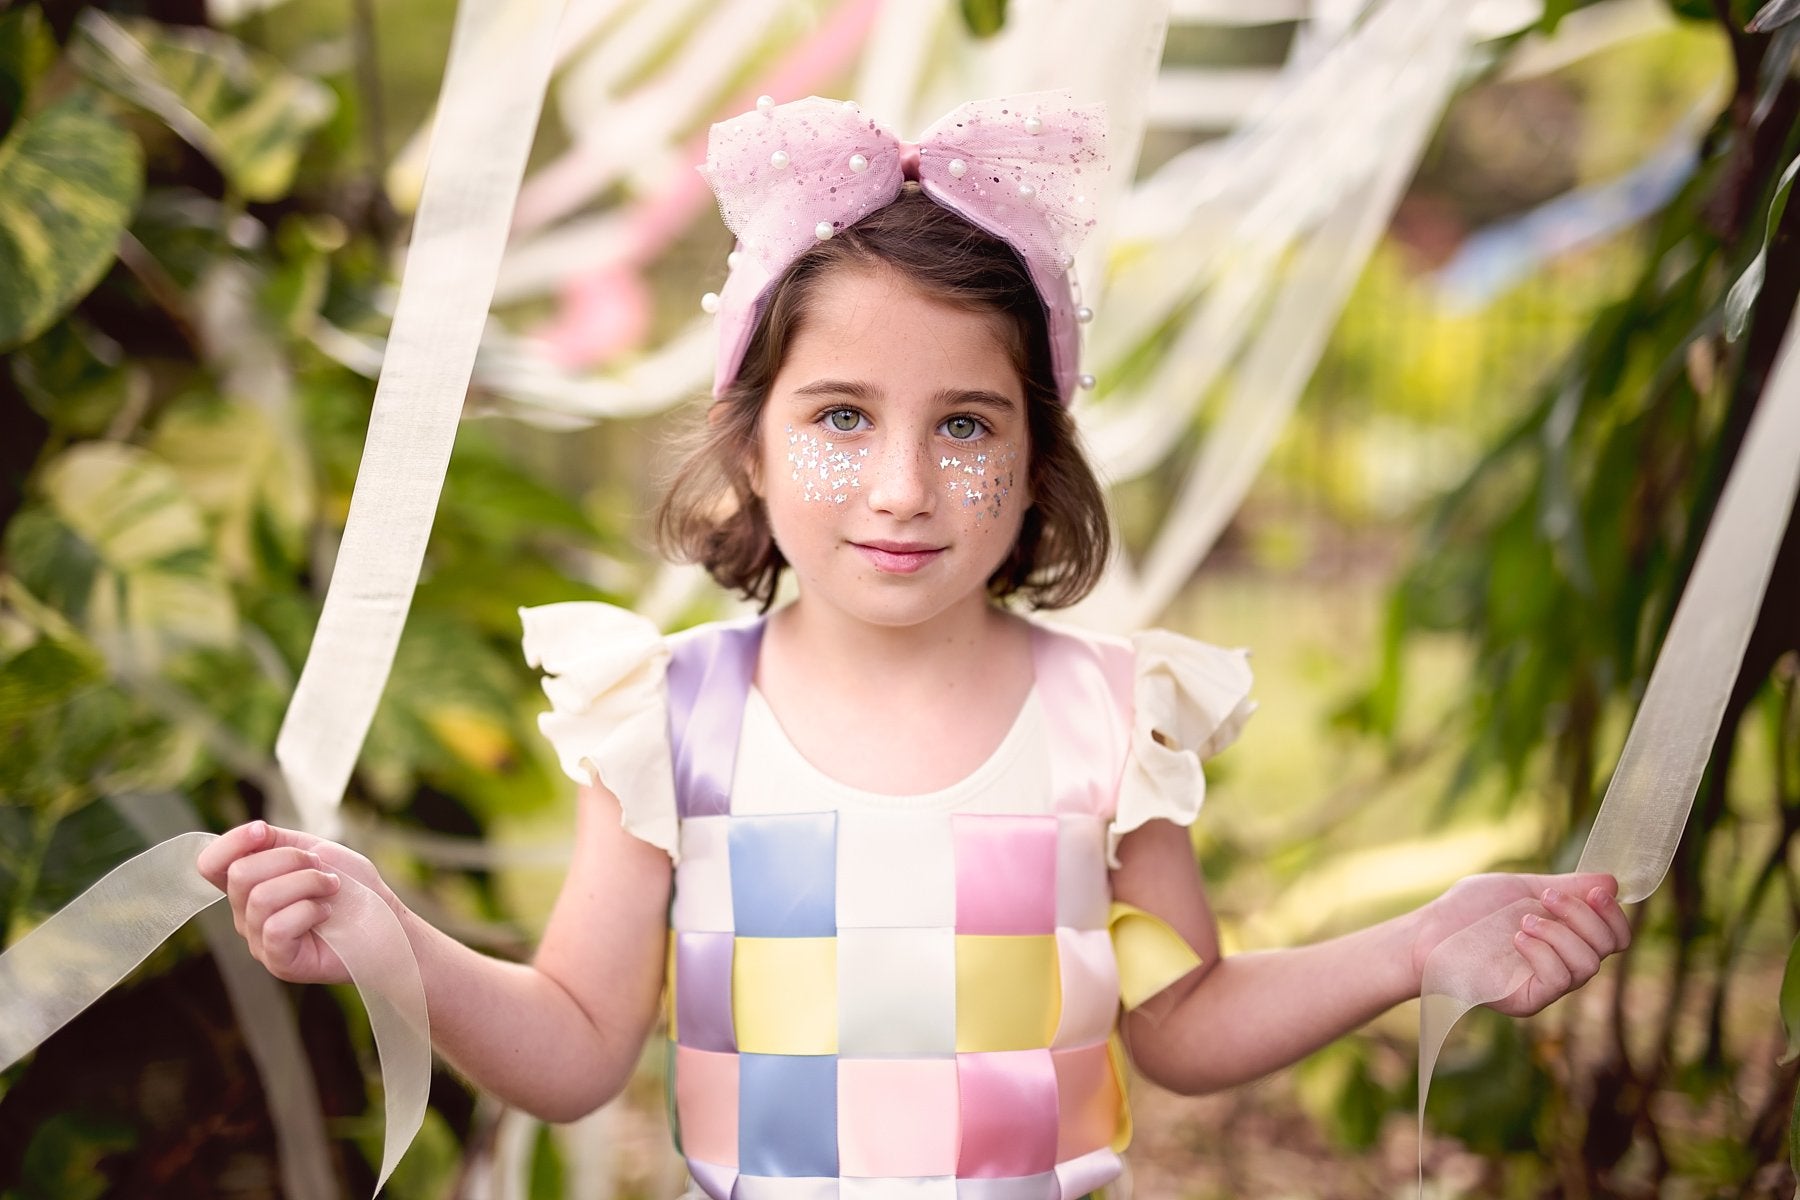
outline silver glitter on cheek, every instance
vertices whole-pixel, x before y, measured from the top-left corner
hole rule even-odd
[[[992,450],[971,450],[960,453],[940,456],[938,467],[947,478],[946,491],[951,501],[973,511],[978,523],[984,516],[998,520],[1012,488],[1017,454],[1009,443]]]
[[[868,455],[867,447],[851,452],[817,436],[799,431],[789,424],[785,429],[789,447],[787,458],[791,468],[790,479],[800,486],[803,501],[844,505],[850,491],[860,489],[860,464]]]

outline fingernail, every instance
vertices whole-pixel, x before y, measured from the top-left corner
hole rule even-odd
[[[250,837],[255,842],[260,842],[265,838],[268,828],[265,822],[261,820],[257,820],[252,823],[250,829]]]
[[[1535,932],[1541,924],[1541,919],[1535,914],[1526,914],[1522,920],[1522,925],[1525,930]]]
[[[308,861],[313,867],[319,867],[322,862],[321,857],[315,852],[306,850],[305,854]]]
[[[323,873],[328,881],[334,888],[338,886],[339,882],[339,878],[336,873],[329,870],[324,870]]]
[[[1553,887],[1545,891],[1543,895],[1544,904],[1553,906],[1561,901],[1563,897],[1562,893]]]
[[[325,919],[329,919],[332,912],[332,906],[328,903],[321,902],[321,908]]]
[[[1603,907],[1611,902],[1611,898],[1603,889],[1595,888],[1590,894],[1589,898],[1592,905],[1597,908]]]

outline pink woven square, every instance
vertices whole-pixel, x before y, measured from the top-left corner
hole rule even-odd
[[[1083,930],[1058,928],[1056,932],[1062,1002],[1058,1026],[1052,1044],[1058,1048],[1081,1046],[1104,1040],[1113,1029],[1120,1002],[1120,985],[1112,942],[1107,929]]]
[[[1055,1156],[1058,1161],[1066,1161],[1109,1146],[1117,1129],[1121,1097],[1106,1042],[1069,1050],[1052,1050],[1052,1055],[1059,1096],[1059,1132]]]
[[[676,1092],[682,1148],[687,1157],[726,1167],[738,1167],[739,1056],[679,1046],[675,1050]]]
[[[1049,934],[1055,929],[1058,822],[1055,816],[1032,816],[958,814],[952,819],[956,861],[956,929],[958,933],[996,935]]]
[[[1056,1160],[1058,1096],[1055,1068],[1048,1049],[965,1054],[957,1056],[961,1139],[957,1168],[958,1177],[999,1178],[1026,1176],[1052,1171]]]
[[[955,1059],[840,1059],[838,1063],[838,1126],[840,1169],[842,1175],[867,1178],[945,1176],[955,1173],[958,1153],[958,1071]]]

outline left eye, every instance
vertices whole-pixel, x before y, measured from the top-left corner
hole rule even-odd
[[[971,440],[982,432],[982,425],[978,420],[970,416],[953,416],[945,421],[943,427],[948,436],[956,440]]]

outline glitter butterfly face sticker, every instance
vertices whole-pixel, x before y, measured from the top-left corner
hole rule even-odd
[[[938,469],[947,478],[946,491],[951,502],[973,512],[977,521],[987,518],[999,519],[1012,489],[1017,453],[1008,442],[992,450],[971,448],[959,453],[940,455]]]
[[[800,486],[803,501],[843,505],[848,500],[850,493],[861,489],[860,469],[869,452],[867,448],[849,451],[815,435],[802,433],[789,424],[786,428],[791,481]]]

